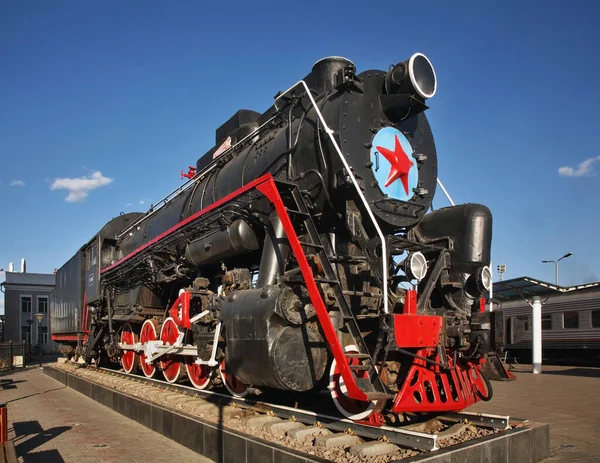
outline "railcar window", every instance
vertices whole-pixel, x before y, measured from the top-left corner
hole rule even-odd
[[[565,312],[563,315],[563,327],[566,328],[578,328],[579,326],[579,313],[574,311],[570,312]]]
[[[92,260],[91,265],[94,266],[97,264],[98,252],[98,246],[96,243],[92,248]]]
[[[542,330],[551,330],[552,328],[552,319],[550,314],[543,314],[542,317]]]
[[[527,315],[520,315],[516,317],[518,318],[517,319],[523,322],[523,326],[525,331],[529,331],[530,327],[529,326],[529,316]]]
[[[593,310],[591,313],[591,321],[592,327],[600,327],[600,310]]]

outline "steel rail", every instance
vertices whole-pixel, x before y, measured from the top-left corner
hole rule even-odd
[[[438,436],[404,429],[387,426],[376,427],[354,422],[346,418],[337,417],[297,408],[264,402],[246,397],[242,398],[207,390],[201,390],[182,384],[168,383],[158,379],[142,377],[138,375],[128,374],[105,367],[94,367],[90,369],[122,378],[155,386],[168,390],[179,392],[189,396],[202,397],[211,401],[229,404],[233,403],[246,408],[254,407],[254,411],[265,413],[271,412],[280,417],[295,420],[310,425],[318,425],[331,430],[342,432],[351,431],[358,435],[372,439],[384,439],[389,442],[409,448],[430,451],[438,450],[437,441]]]
[[[476,425],[486,427],[503,430],[510,428],[510,417],[508,416],[480,413],[458,412],[456,413],[447,413],[441,416],[440,419],[446,419],[459,422],[466,419]]]
[[[246,397],[242,398],[209,390],[202,390],[183,384],[169,383],[158,379],[148,378],[134,374],[129,374],[104,367],[95,367],[91,369],[133,381],[147,384],[167,390],[176,391],[189,396],[201,397],[210,401],[250,408],[259,413],[273,413],[282,418],[291,419],[310,425],[318,425],[328,429],[340,432],[352,431],[358,435],[372,439],[382,439],[401,446],[416,449],[430,451],[438,450],[437,435],[413,431],[406,429],[388,426],[379,427],[358,423],[348,419],[283,405],[264,402],[256,399]],[[459,422],[467,420],[476,426],[501,430],[510,429],[510,416],[479,413],[460,412],[454,413],[442,413],[438,418],[443,421],[450,421]]]

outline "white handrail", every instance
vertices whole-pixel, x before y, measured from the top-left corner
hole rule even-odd
[[[437,179],[437,183],[439,184],[447,198],[453,207],[455,204],[454,202],[445,188],[442,183],[439,177]]]
[[[388,299],[388,285],[387,250],[385,237],[367,201],[362,192],[354,175],[333,135],[334,131],[328,127],[314,99],[310,90],[305,81],[301,80],[277,97],[276,102],[286,94],[301,84],[305,89],[307,94],[322,124],[338,154],[350,177],[355,188],[358,193],[377,232],[381,241],[383,261],[383,284],[384,306],[384,313],[389,314]]]

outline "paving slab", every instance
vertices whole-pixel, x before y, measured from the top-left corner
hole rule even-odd
[[[209,459],[88,398],[44,374],[41,369],[27,369],[0,377],[0,402],[7,403],[9,424],[9,438],[14,439],[19,462],[70,463],[95,462],[113,462],[144,463],[166,461],[211,463]]]
[[[543,463],[596,463],[600,461],[600,378],[600,368],[543,365],[542,374],[532,374],[530,365],[520,365],[515,369],[510,371],[516,375],[517,380],[503,382],[493,381],[494,396],[490,402],[483,402],[470,407],[467,411],[507,415],[550,424],[550,456]]]

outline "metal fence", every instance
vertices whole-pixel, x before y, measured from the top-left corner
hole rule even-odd
[[[0,371],[10,370],[16,368],[23,368],[31,358],[31,345],[29,344],[9,341],[5,343],[0,343]]]

